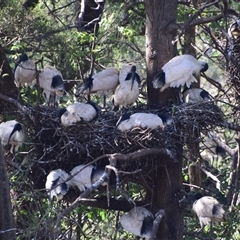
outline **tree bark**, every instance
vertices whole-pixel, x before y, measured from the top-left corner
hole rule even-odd
[[[10,195],[10,191],[8,175],[7,174],[5,160],[3,156],[1,143],[0,146],[0,195],[0,239],[3,240],[12,240],[16,239],[16,235],[12,210]]]
[[[169,88],[161,92],[158,89],[154,89],[152,83],[153,78],[158,71],[160,71],[163,65],[176,55],[176,48],[173,44],[174,39],[176,35],[176,31],[171,26],[176,24],[177,4],[176,0],[172,1],[156,0],[147,0],[145,4],[146,12],[146,54],[147,76],[148,99],[148,103],[151,108],[155,107],[164,106],[168,106],[175,102],[176,102],[176,92],[179,92],[179,89]]]
[[[2,93],[7,96],[12,98],[17,99],[18,91],[14,83],[14,78],[12,70],[7,60],[6,56],[4,52],[4,49],[0,47],[0,93]],[[16,107],[13,105],[7,102],[0,100],[0,111],[3,112],[9,112],[9,110],[16,110]]]
[[[176,55],[176,49],[173,43],[176,33],[173,27],[171,26],[176,24],[177,8],[177,0],[168,1],[160,0],[146,0],[145,6],[146,10],[146,54],[147,76],[148,98],[148,103],[151,108],[169,106],[176,102],[179,89],[169,88],[160,93],[159,89],[154,89],[152,85],[152,80],[154,76],[162,67],[169,60]],[[182,188],[182,162],[181,155],[177,155],[178,160],[175,162],[165,157],[158,158],[163,162],[163,166],[156,169],[152,176],[154,180],[153,188],[153,192],[147,194],[147,196],[152,203],[152,209],[155,214],[160,209],[165,210],[166,216],[165,221],[161,221],[157,234],[156,239],[167,240],[179,240],[183,238],[183,216],[176,197]],[[179,154],[182,150],[182,146],[179,146]]]

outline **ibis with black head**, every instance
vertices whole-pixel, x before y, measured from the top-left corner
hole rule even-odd
[[[43,90],[44,91],[48,106],[51,102],[55,104],[56,102],[57,97],[61,97],[64,95],[65,91],[65,90],[62,73],[54,67],[50,66],[46,66],[40,71],[39,76],[39,84],[40,86]]]
[[[76,187],[82,192],[89,188],[101,178],[105,171],[104,169],[98,166],[91,165],[85,166],[87,165],[78,165],[72,169],[70,173],[71,177],[70,184],[71,187]]]
[[[213,99],[209,93],[209,92],[201,88],[185,88],[182,93],[183,98],[183,102],[191,104],[191,103],[206,102],[211,100],[212,99]]]
[[[116,125],[115,130],[120,130],[121,132],[128,131],[136,127],[142,128],[143,129],[147,129],[147,128],[151,129],[155,129],[159,127],[163,130],[166,125],[170,125],[173,121],[171,117],[164,114],[144,113],[133,113],[135,114],[124,113],[119,119]]]
[[[201,72],[204,72],[208,70],[208,64],[204,61],[200,61],[191,55],[186,54],[184,55],[176,56],[166,63],[159,72],[155,75],[153,81],[152,81],[154,89],[160,89],[161,92],[165,90],[166,88],[170,87],[175,88],[186,85],[189,89],[190,87],[191,83],[199,81],[195,78],[199,76]]]
[[[30,59],[28,57],[26,53],[23,53],[20,57],[15,66],[14,75],[14,80],[16,87],[20,88],[19,89],[18,98],[19,101],[21,87],[26,86],[28,87],[28,92],[29,90],[29,88],[33,81],[36,77],[37,71],[35,63]]]
[[[97,118],[100,111],[99,107],[93,102],[91,101],[86,102],[88,103],[74,103],[68,106],[67,108],[61,109],[60,110],[61,124],[64,126],[69,126],[78,122],[85,121],[85,122],[89,122]]]
[[[212,223],[214,223],[223,222],[224,220],[225,211],[223,207],[218,201],[218,200],[213,197],[209,196],[202,196],[202,194],[200,193],[196,193],[194,196],[195,200],[196,199],[193,204],[193,210],[196,214],[197,215],[201,226],[201,231],[203,229],[205,225],[211,225],[212,228]]]
[[[136,101],[137,101],[139,94],[139,88],[141,84],[140,76],[136,73],[136,66],[132,66],[131,69],[131,70],[127,75],[124,82],[123,80],[117,88],[114,95],[113,102],[113,110],[117,110],[119,107],[120,111],[123,107],[126,108],[131,105]]]
[[[69,179],[69,174],[65,171],[61,169],[56,169],[58,170],[52,170],[48,175],[45,184],[45,188],[49,197],[50,205],[52,202],[54,197],[59,201],[63,199],[64,195],[66,195],[69,189],[69,184],[67,181],[68,177]]]

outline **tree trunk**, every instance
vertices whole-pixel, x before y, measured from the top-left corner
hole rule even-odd
[[[3,240],[12,240],[16,239],[14,222],[11,203],[10,194],[9,181],[8,176],[6,170],[6,166],[4,156],[3,158],[2,147],[0,143],[0,194],[0,239]]]
[[[173,44],[174,38],[176,35],[176,28],[171,26],[176,26],[177,2],[176,0],[172,1],[156,0],[146,0],[145,6],[146,10],[146,53],[147,75],[148,101],[148,103],[151,108],[159,106],[168,106],[175,102],[176,102],[176,89],[179,93],[179,89],[169,88],[161,92],[157,89],[153,89],[152,81],[155,74],[160,71],[163,65],[176,55],[176,48]]]
[[[4,51],[4,49],[0,47],[0,93],[4,93],[3,94],[12,98],[17,99],[18,91],[14,83],[14,78],[13,73],[11,67],[10,67],[5,54]],[[16,107],[13,105],[9,103],[2,100],[0,100],[0,111],[3,112],[9,112],[9,110],[16,110]]]
[[[179,89],[173,89],[169,88],[161,92],[157,89],[154,89],[152,85],[152,80],[154,76],[162,67],[169,60],[176,55],[176,49],[172,42],[176,35],[176,28],[175,28],[177,12],[177,0],[168,1],[162,0],[146,0],[146,56],[148,91],[148,102],[150,107],[169,106],[176,101]],[[154,178],[153,195],[148,197],[152,199],[153,209],[153,213],[160,209],[164,209],[166,216],[166,221],[161,222],[158,230],[156,239],[167,240],[179,240],[183,238],[183,217],[182,212],[176,199],[177,194],[182,190],[182,160],[180,154],[177,162],[173,162],[169,159],[158,159],[163,162],[163,166],[156,169],[152,177]],[[182,150],[182,146],[179,146],[179,154]]]

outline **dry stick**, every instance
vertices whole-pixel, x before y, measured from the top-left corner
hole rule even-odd
[[[153,223],[153,226],[151,234],[150,240],[154,240],[156,237],[157,231],[160,224],[163,219],[166,215],[165,216],[165,211],[162,209],[158,211],[155,215],[156,217]]]
[[[206,177],[208,177],[212,178],[215,182],[216,180],[216,187],[221,193],[221,183],[219,179],[211,173],[202,167],[198,165],[195,166],[199,168],[208,176]]]

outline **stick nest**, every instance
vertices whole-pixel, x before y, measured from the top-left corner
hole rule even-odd
[[[223,114],[219,107],[212,103],[200,103],[202,104],[187,105],[183,104],[169,109],[165,109],[161,111],[173,117],[173,123],[167,126],[163,129],[159,128],[155,130],[135,128],[128,132],[122,133],[118,131],[114,132],[115,126],[121,114],[110,111],[102,112],[97,119],[90,123],[83,122],[67,127],[62,127],[58,116],[59,110],[47,107],[41,106],[34,107],[30,109],[31,115],[35,118],[34,122],[29,119],[27,131],[30,142],[27,146],[30,146],[28,157],[33,161],[32,174],[34,181],[38,182],[38,187],[43,188],[45,182],[46,176],[51,170],[61,168],[68,172],[74,167],[81,164],[86,164],[105,154],[121,153],[124,154],[131,153],[144,148],[161,148],[168,149],[174,157],[178,154],[178,147],[190,141],[200,141],[195,137],[194,132],[210,131],[217,126],[221,126],[224,118]],[[131,161],[133,160],[126,161],[122,163],[117,163],[117,168],[126,171],[134,171],[139,168],[143,169],[142,174],[147,174],[158,165],[162,162],[154,160],[159,158],[152,157]],[[137,112],[148,112],[157,113],[157,110],[151,111],[144,108],[128,110],[132,113]],[[109,163],[108,158],[104,158],[95,164],[103,166]]]

